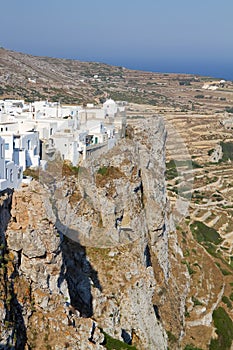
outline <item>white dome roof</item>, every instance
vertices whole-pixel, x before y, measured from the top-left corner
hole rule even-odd
[[[103,104],[106,105],[113,105],[114,104],[115,105],[116,104],[114,100],[110,99],[106,100],[107,101]]]

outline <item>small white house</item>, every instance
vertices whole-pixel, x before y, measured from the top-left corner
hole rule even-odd
[[[22,181],[23,174],[22,167],[17,165],[12,161],[6,160],[5,155],[5,141],[0,135],[0,191],[2,191],[8,188],[18,188]]]
[[[76,135],[72,133],[60,132],[55,133],[50,140],[50,147],[53,146],[55,150],[59,152],[62,159],[71,161],[71,162],[74,166],[78,164],[79,159],[78,140]]]
[[[13,161],[16,165],[21,166],[24,171],[28,167],[38,167],[40,163],[40,155],[39,157],[40,147],[39,134],[36,132],[28,132],[23,134],[17,133],[8,133],[2,134],[5,144],[5,158],[9,161]]]

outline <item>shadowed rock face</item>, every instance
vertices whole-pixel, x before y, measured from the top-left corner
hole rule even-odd
[[[11,336],[13,329],[22,326],[24,343],[20,345],[22,350],[28,346],[40,349],[48,347],[62,349],[68,347],[78,349],[104,349],[103,345],[104,335],[100,332],[100,328],[113,337],[134,345],[139,349],[167,349],[166,335],[162,323],[164,317],[153,300],[157,284],[155,273],[158,266],[161,279],[165,282],[169,280],[168,237],[169,227],[164,174],[164,154],[166,135],[162,118],[157,118],[144,124],[134,130],[134,135],[121,141],[111,152],[81,165],[79,175],[67,177],[54,177],[52,187],[47,183],[40,184],[36,181],[14,193],[10,219],[8,207],[8,227],[3,229],[2,234],[6,241],[5,257],[8,261],[2,281],[9,280],[8,292],[4,294],[5,301],[10,294],[21,313],[16,325],[14,318],[8,325],[7,331],[1,330],[3,335],[2,345],[11,344],[13,348],[18,348],[19,337],[17,331],[15,338]],[[6,321],[6,304],[1,305],[2,318]]]

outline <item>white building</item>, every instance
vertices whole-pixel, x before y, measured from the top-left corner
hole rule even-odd
[[[13,161],[16,165],[21,166],[24,170],[28,167],[38,167],[40,163],[40,155],[39,157],[40,149],[40,143],[39,136],[38,132],[28,132],[23,134],[17,133],[2,133],[2,137],[4,138],[5,142],[5,158],[9,161]]]
[[[8,161],[11,161],[18,165],[22,166],[23,170],[31,166],[35,167],[39,166],[40,162],[39,155],[43,160],[47,160],[58,151],[62,159],[71,161],[73,165],[77,165],[82,156],[85,160],[87,152],[94,155],[96,150],[100,153],[100,148],[105,149],[109,149],[114,146],[117,140],[125,135],[126,117],[125,106],[110,99],[105,102],[101,108],[92,105],[84,109],[79,106],[61,106],[60,103],[51,103],[47,101],[39,101],[28,105],[22,100],[14,100],[0,101],[0,133],[5,139],[5,156]]]
[[[22,168],[21,166],[17,166],[13,161],[6,160],[5,153],[5,141],[0,135],[0,191],[2,191],[8,188],[18,188],[22,180],[23,175]]]

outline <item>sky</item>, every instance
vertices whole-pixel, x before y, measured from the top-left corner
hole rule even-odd
[[[208,75],[233,80],[233,0],[107,0],[9,0],[1,2],[0,37],[0,46],[9,49],[34,55],[102,62],[129,68],[159,72],[175,72]]]

